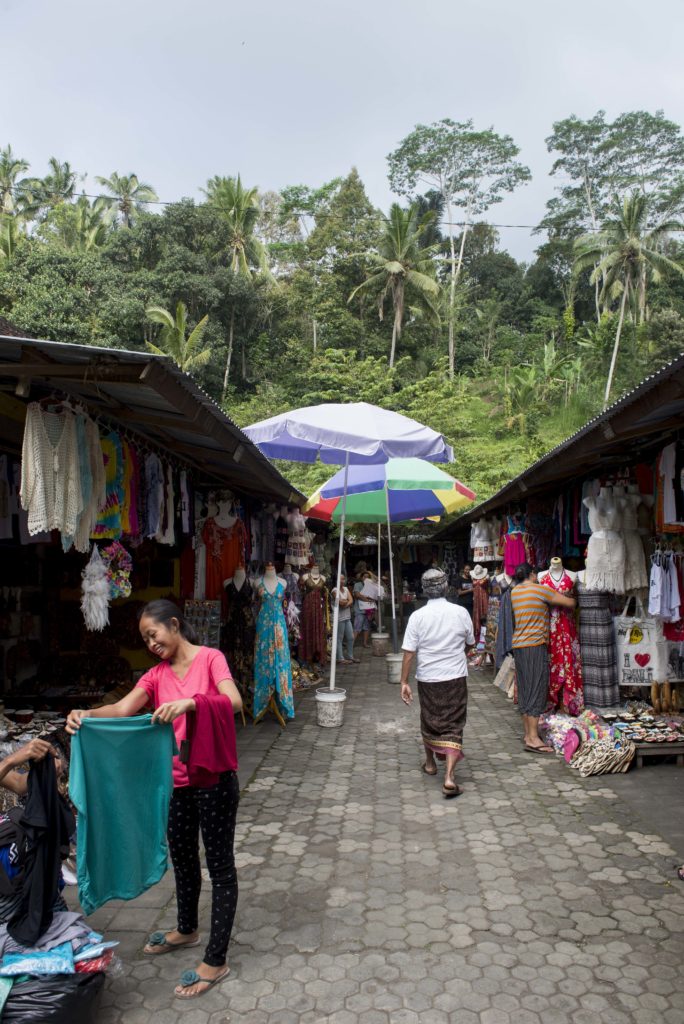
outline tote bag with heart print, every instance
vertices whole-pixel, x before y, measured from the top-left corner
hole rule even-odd
[[[647,614],[640,599],[635,599],[635,612],[633,616],[627,614],[631,599],[629,598],[621,615],[617,616],[614,621],[616,636],[618,671],[620,686],[650,686],[654,682],[665,682],[668,677],[668,646],[664,635],[661,621]]]

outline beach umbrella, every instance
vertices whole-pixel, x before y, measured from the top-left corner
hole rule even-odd
[[[318,457],[325,464],[344,465],[344,478],[348,479],[350,465],[385,463],[390,458],[409,457],[444,463],[453,462],[453,451],[443,435],[408,417],[367,403],[330,403],[302,408],[268,418],[243,429],[245,433],[269,458],[314,463]],[[339,616],[339,604],[335,602],[333,610],[333,626],[330,689],[335,689],[336,657]],[[340,539],[336,585],[339,594],[342,566],[346,503],[346,489],[343,485],[342,504],[340,515]],[[394,610],[395,598],[392,574],[392,604]]]
[[[434,519],[462,509],[475,499],[475,493],[443,470],[420,459],[408,458],[395,458],[382,465],[359,465],[348,467],[345,515],[346,523],[387,523],[390,564],[390,578],[393,583],[391,524],[427,518]],[[344,497],[344,473],[337,473],[313,494],[302,510],[305,515],[325,521],[337,523],[341,522]],[[395,607],[393,599],[392,616],[393,649],[397,652],[398,644]]]

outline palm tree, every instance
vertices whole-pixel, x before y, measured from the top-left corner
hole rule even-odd
[[[656,284],[664,275],[672,273],[684,278],[684,267],[664,254],[662,248],[669,232],[684,230],[684,225],[674,220],[664,221],[647,231],[648,213],[648,198],[643,194],[635,191],[621,202],[617,197],[613,200],[612,215],[606,220],[597,234],[580,237],[575,243],[576,257],[574,266],[577,272],[592,265],[591,284],[602,279],[601,301],[608,305],[620,297],[618,322],[604,398],[604,409],[608,405],[627,305],[631,295],[635,305],[634,317],[643,322],[646,311],[646,291],[648,277]]]
[[[127,228],[131,227],[135,212],[142,210],[148,202],[158,202],[158,197],[152,186],[139,180],[135,174],[121,176],[114,172],[109,178],[103,177],[95,177],[98,183],[111,193],[111,197],[103,197],[110,207],[115,208],[120,215],[123,225]]]
[[[68,249],[83,252],[88,252],[102,247],[106,241],[112,226],[112,212],[103,200],[99,199],[92,203],[82,194],[75,203],[61,203],[50,211],[44,223],[39,230],[44,237],[54,239]]]
[[[37,182],[37,191],[41,204],[50,207],[55,207],[63,202],[73,200],[76,188],[77,174],[68,162],[61,163],[54,157],[50,157],[49,162],[50,172]]]
[[[29,163],[22,158],[18,157],[13,153],[11,145],[0,150],[0,211],[7,214],[14,212],[22,195],[31,187],[31,179],[19,177],[29,169]]]
[[[256,236],[255,231],[260,214],[259,195],[257,188],[245,189],[238,174],[237,178],[216,176],[209,180],[205,191],[208,201],[220,214],[227,228],[227,246],[230,258],[230,267],[233,272],[251,280],[253,268],[268,274],[266,248]],[[235,302],[231,306],[227,355],[222,392],[222,401],[226,398],[234,344],[235,316]]]
[[[147,341],[148,348],[156,354],[170,356],[183,372],[188,372],[206,366],[211,356],[211,349],[201,347],[202,338],[208,322],[208,315],[204,315],[186,339],[187,317],[187,306],[180,300],[176,307],[175,317],[167,310],[161,307],[149,307],[146,311],[147,316],[152,322],[162,325],[158,338],[159,346]]]
[[[14,254],[19,240],[19,231],[16,217],[11,214],[5,213],[0,210],[0,267],[4,263],[8,262]]]
[[[347,301],[352,301],[359,291],[364,290],[377,293],[380,319],[384,317],[384,305],[387,297],[391,296],[394,316],[389,364],[390,370],[394,366],[397,344],[401,338],[408,298],[413,298],[418,307],[436,315],[436,305],[440,289],[435,277],[435,267],[433,258],[440,245],[421,246],[421,240],[427,227],[426,218],[418,219],[414,205],[406,209],[394,202],[387,218],[383,214],[384,232],[378,246],[378,252],[369,254],[373,269],[369,277],[353,290]]]

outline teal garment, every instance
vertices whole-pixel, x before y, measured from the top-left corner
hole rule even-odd
[[[172,792],[172,759],[177,751],[172,725],[152,724],[150,714],[127,718],[85,718],[72,740],[70,770],[70,797],[77,811],[77,875],[80,901],[86,915],[111,899],[131,900],[161,880],[167,869],[167,829],[169,805]]]

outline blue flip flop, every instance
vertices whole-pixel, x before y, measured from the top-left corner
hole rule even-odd
[[[197,998],[202,995],[212,987],[226,978],[230,972],[230,968],[226,968],[225,972],[214,979],[209,979],[201,977],[196,970],[189,970],[182,973],[179,984],[181,988],[189,988],[199,983],[207,986],[192,996],[174,992],[175,997],[179,999],[188,999]]]

